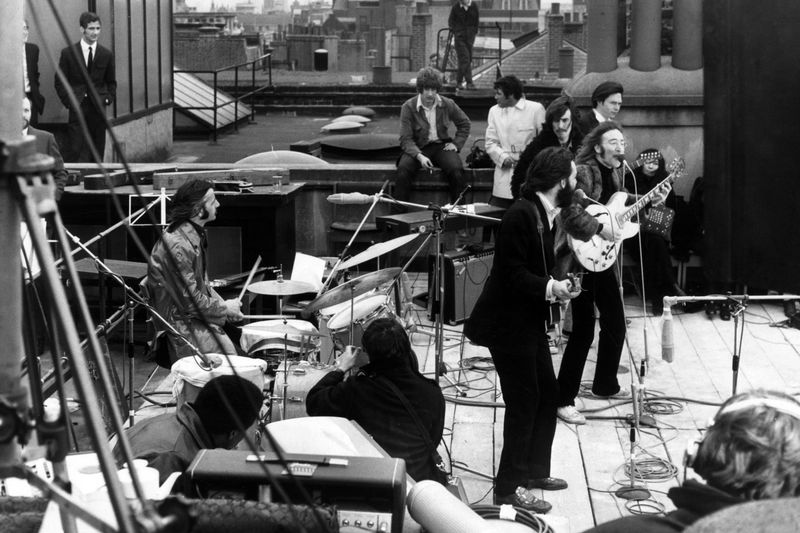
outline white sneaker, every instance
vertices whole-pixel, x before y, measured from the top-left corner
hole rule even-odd
[[[569,405],[567,406],[559,407],[557,411],[557,416],[563,421],[570,424],[580,425],[584,425],[587,421],[584,415],[583,415],[577,410],[575,406]]]

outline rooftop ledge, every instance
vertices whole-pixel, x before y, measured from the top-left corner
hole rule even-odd
[[[621,83],[624,88],[624,107],[673,106],[703,106],[703,68],[689,71],[675,68],[671,66],[671,56],[661,56],[661,68],[654,71],[645,72],[632,69],[629,64],[629,57],[618,57],[617,69],[607,72],[596,72],[586,73],[577,77],[565,87],[565,92],[574,98],[578,106],[591,106],[591,92],[603,81],[613,80]]]

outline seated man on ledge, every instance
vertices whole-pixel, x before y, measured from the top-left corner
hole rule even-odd
[[[685,464],[706,480],[706,484],[693,480],[685,480],[681,486],[670,489],[668,495],[678,509],[663,516],[628,516],[599,525],[587,531],[594,533],[622,533],[643,531],[654,533],[682,531],[701,518],[725,508],[749,501],[796,497],[800,495],[800,403],[790,396],[778,392],[754,391],[734,396],[723,403],[703,438],[687,451]],[[767,525],[763,531],[777,531]],[[795,500],[787,504],[793,506],[799,503]]]
[[[467,116],[453,100],[438,94],[442,87],[442,74],[432,67],[425,67],[419,71],[416,82],[418,96],[410,98],[402,106],[400,116],[400,144],[403,152],[398,160],[394,195],[397,200],[409,201],[411,183],[415,174],[421,167],[431,171],[438,166],[449,184],[450,202],[454,202],[467,184],[463,172],[463,164],[459,154],[469,136],[471,124]],[[449,131],[453,124],[456,129],[455,136],[451,137]]]
[[[134,459],[146,459],[149,466],[159,470],[159,484],[163,484],[171,473],[184,471],[200,450],[217,448],[232,449],[245,437],[242,428],[247,428],[255,422],[263,403],[263,393],[257,386],[247,379],[232,375],[223,375],[212,379],[202,388],[193,402],[184,402],[177,411],[160,415],[138,422],[126,431]],[[121,447],[118,442],[113,451],[115,459],[120,464],[124,458]],[[233,417],[234,412],[240,424]]]
[[[349,346],[335,364],[335,369],[320,380],[307,394],[306,408],[309,416],[335,416],[347,418],[357,422],[390,456],[405,459],[407,473],[416,481],[436,478],[436,466],[433,461],[433,452],[441,439],[443,430],[445,408],[443,395],[437,383],[420,375],[418,363],[405,330],[396,320],[388,318],[380,318],[369,324],[362,337],[365,354],[358,348]],[[345,372],[364,364],[363,368],[355,375],[345,380]]]

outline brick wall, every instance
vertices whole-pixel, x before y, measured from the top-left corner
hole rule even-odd
[[[241,63],[247,61],[245,37],[210,37],[200,36],[194,37],[176,35],[173,42],[174,63],[176,67],[188,70],[207,70],[219,68]]]
[[[411,58],[411,70],[414,71],[421,69],[428,64],[428,51],[429,46],[427,42],[432,19],[431,15],[427,13],[421,14],[414,14],[412,18]]]

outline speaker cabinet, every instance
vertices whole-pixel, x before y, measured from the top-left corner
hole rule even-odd
[[[494,253],[493,246],[489,245],[479,252],[456,251],[444,252],[444,271],[443,275],[444,297],[443,321],[451,325],[455,325],[463,322],[468,319],[475,304],[483,289],[492,267]],[[429,319],[433,321],[435,315],[432,302],[436,301],[434,284],[435,276],[435,255],[430,255],[429,259],[428,304]]]

